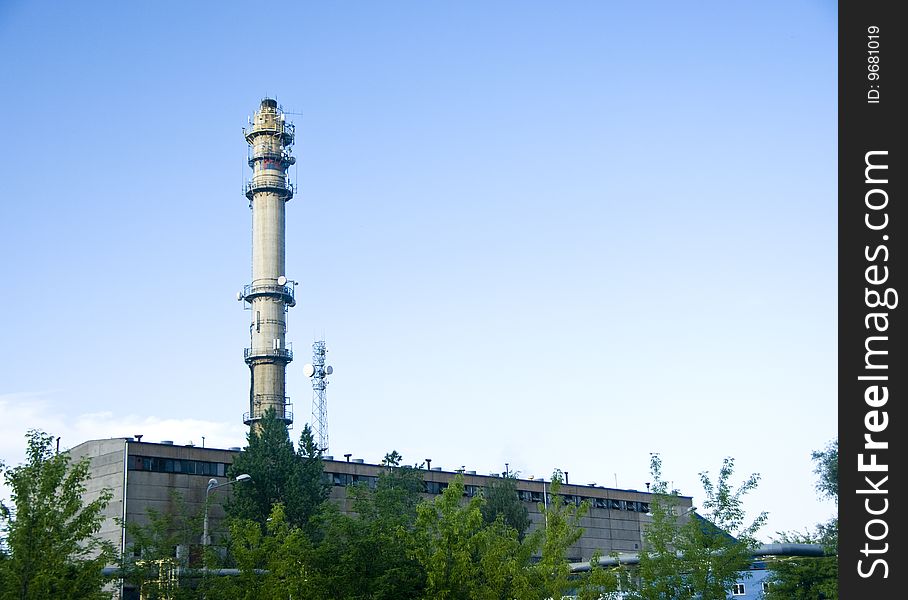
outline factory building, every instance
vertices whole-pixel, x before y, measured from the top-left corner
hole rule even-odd
[[[236,296],[249,314],[250,343],[242,353],[250,374],[247,409],[242,420],[254,433],[269,409],[289,427],[294,420],[286,389],[287,366],[293,359],[292,345],[287,340],[287,311],[296,304],[297,282],[288,279],[285,248],[287,203],[296,192],[287,169],[296,162],[291,153],[296,131],[275,99],[265,97],[243,130],[252,177],[242,189],[251,209],[251,280]],[[217,545],[223,534],[223,506],[235,485],[255,485],[255,481],[229,482],[225,476],[240,448],[219,449],[177,444],[167,441],[149,442],[137,437],[89,440],[69,450],[73,459],[89,458],[91,476],[84,500],[93,501],[105,488],[113,493],[100,534],[126,554],[132,545],[125,523],[148,524],[149,510],[164,514],[182,510],[190,516],[207,512],[211,542]],[[581,523],[585,533],[567,556],[572,561],[588,560],[597,550],[603,554],[639,551],[652,495],[646,492],[565,483],[559,492],[569,503],[589,502],[590,510]],[[324,460],[324,475],[331,488],[331,498],[345,511],[351,511],[347,490],[355,484],[373,485],[386,467],[351,459],[345,454],[346,460]],[[313,424],[320,447],[327,452],[328,439],[325,385],[333,367],[326,365],[324,342],[315,342],[313,363],[304,367],[304,376],[311,378],[314,392]],[[545,526],[539,507],[552,499],[547,481],[519,478],[516,490],[528,508],[532,529]],[[436,467],[422,470],[426,498],[442,493],[457,473]],[[497,476],[463,470],[467,496],[478,494]],[[691,497],[682,497],[682,506],[691,507]],[[246,390],[237,393],[239,408]]]
[[[104,489],[112,490],[113,498],[106,510],[104,525],[98,535],[112,542],[123,552],[129,551],[131,542],[123,523],[148,524],[148,509],[162,513],[175,512],[180,504],[189,515],[201,515],[205,505],[206,490],[210,479],[226,482],[226,474],[240,448],[222,449],[177,445],[170,442],[148,442],[129,437],[87,441],[69,450],[73,459],[90,458],[91,476],[85,496],[86,501],[93,500]],[[559,493],[568,502],[578,504],[587,500],[591,508],[581,522],[584,532],[578,543],[569,550],[567,558],[574,562],[589,560],[597,549],[603,554],[639,551],[652,495],[646,492],[567,483],[563,484]],[[324,462],[325,481],[331,485],[330,497],[348,514],[352,509],[347,493],[348,486],[362,484],[373,487],[386,467],[355,459],[339,461],[327,456]],[[472,471],[449,471],[434,467],[421,471],[425,483],[423,496],[430,498],[440,494],[458,473],[463,473],[467,497],[480,493],[501,474],[482,475]],[[532,529],[545,526],[539,507],[552,499],[548,482],[538,479],[517,479],[518,495],[528,508]],[[224,505],[231,491],[231,486],[223,486],[209,496],[209,512],[213,542],[217,544],[223,532]],[[682,510],[691,506],[691,497],[680,497]],[[256,485],[253,480],[237,485]],[[175,501],[174,492],[179,495],[180,501]]]

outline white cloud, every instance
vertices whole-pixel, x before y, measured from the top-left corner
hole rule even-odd
[[[64,450],[71,448],[87,440],[142,435],[143,441],[152,442],[171,440],[177,444],[194,444],[198,446],[227,448],[233,446],[245,446],[247,428],[240,423],[231,423],[192,419],[164,419],[152,416],[131,414],[119,415],[109,411],[78,414],[69,414],[53,401],[54,391],[0,394],[0,459],[10,468],[23,462],[25,458],[25,436],[29,429],[37,429],[60,438],[60,448]],[[6,500],[9,496],[6,486],[0,481],[0,496]]]

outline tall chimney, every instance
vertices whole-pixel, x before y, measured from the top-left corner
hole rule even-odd
[[[244,187],[252,213],[252,283],[245,286],[239,298],[251,312],[250,347],[245,349],[245,361],[250,369],[249,412],[244,414],[244,423],[256,429],[268,409],[273,409],[277,418],[289,426],[293,419],[285,384],[286,366],[292,359],[292,351],[286,340],[286,313],[289,307],[295,306],[295,282],[288,280],[285,270],[285,204],[293,197],[294,189],[287,175],[287,168],[295,162],[290,149],[294,141],[294,128],[274,99],[264,98],[244,132],[248,146],[248,163],[253,172],[252,178]]]

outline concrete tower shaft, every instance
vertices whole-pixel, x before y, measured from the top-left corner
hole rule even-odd
[[[265,98],[244,133],[249,146],[248,163],[254,173],[244,188],[252,211],[252,283],[244,287],[242,296],[251,312],[250,347],[245,350],[245,361],[249,365],[251,378],[249,404],[249,412],[244,415],[244,424],[255,426],[268,409],[273,409],[277,417],[289,425],[293,421],[285,382],[286,366],[292,359],[292,352],[286,340],[286,315],[288,308],[295,305],[295,283],[288,280],[285,271],[285,203],[293,197],[294,189],[287,175],[287,168],[296,162],[289,150],[294,141],[294,130],[274,99]]]

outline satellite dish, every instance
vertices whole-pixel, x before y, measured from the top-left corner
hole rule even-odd
[[[278,277],[277,281],[278,285],[286,285],[287,281],[288,281],[286,277],[282,275]]]
[[[325,370],[325,371],[327,375],[331,375],[333,372],[333,367],[331,366],[327,366]]]
[[[242,292],[237,292],[236,297],[237,301],[241,301],[243,299],[243,295]]]
[[[306,364],[303,368],[303,372],[306,377],[311,377],[314,375],[315,371],[314,367],[310,364]]]

